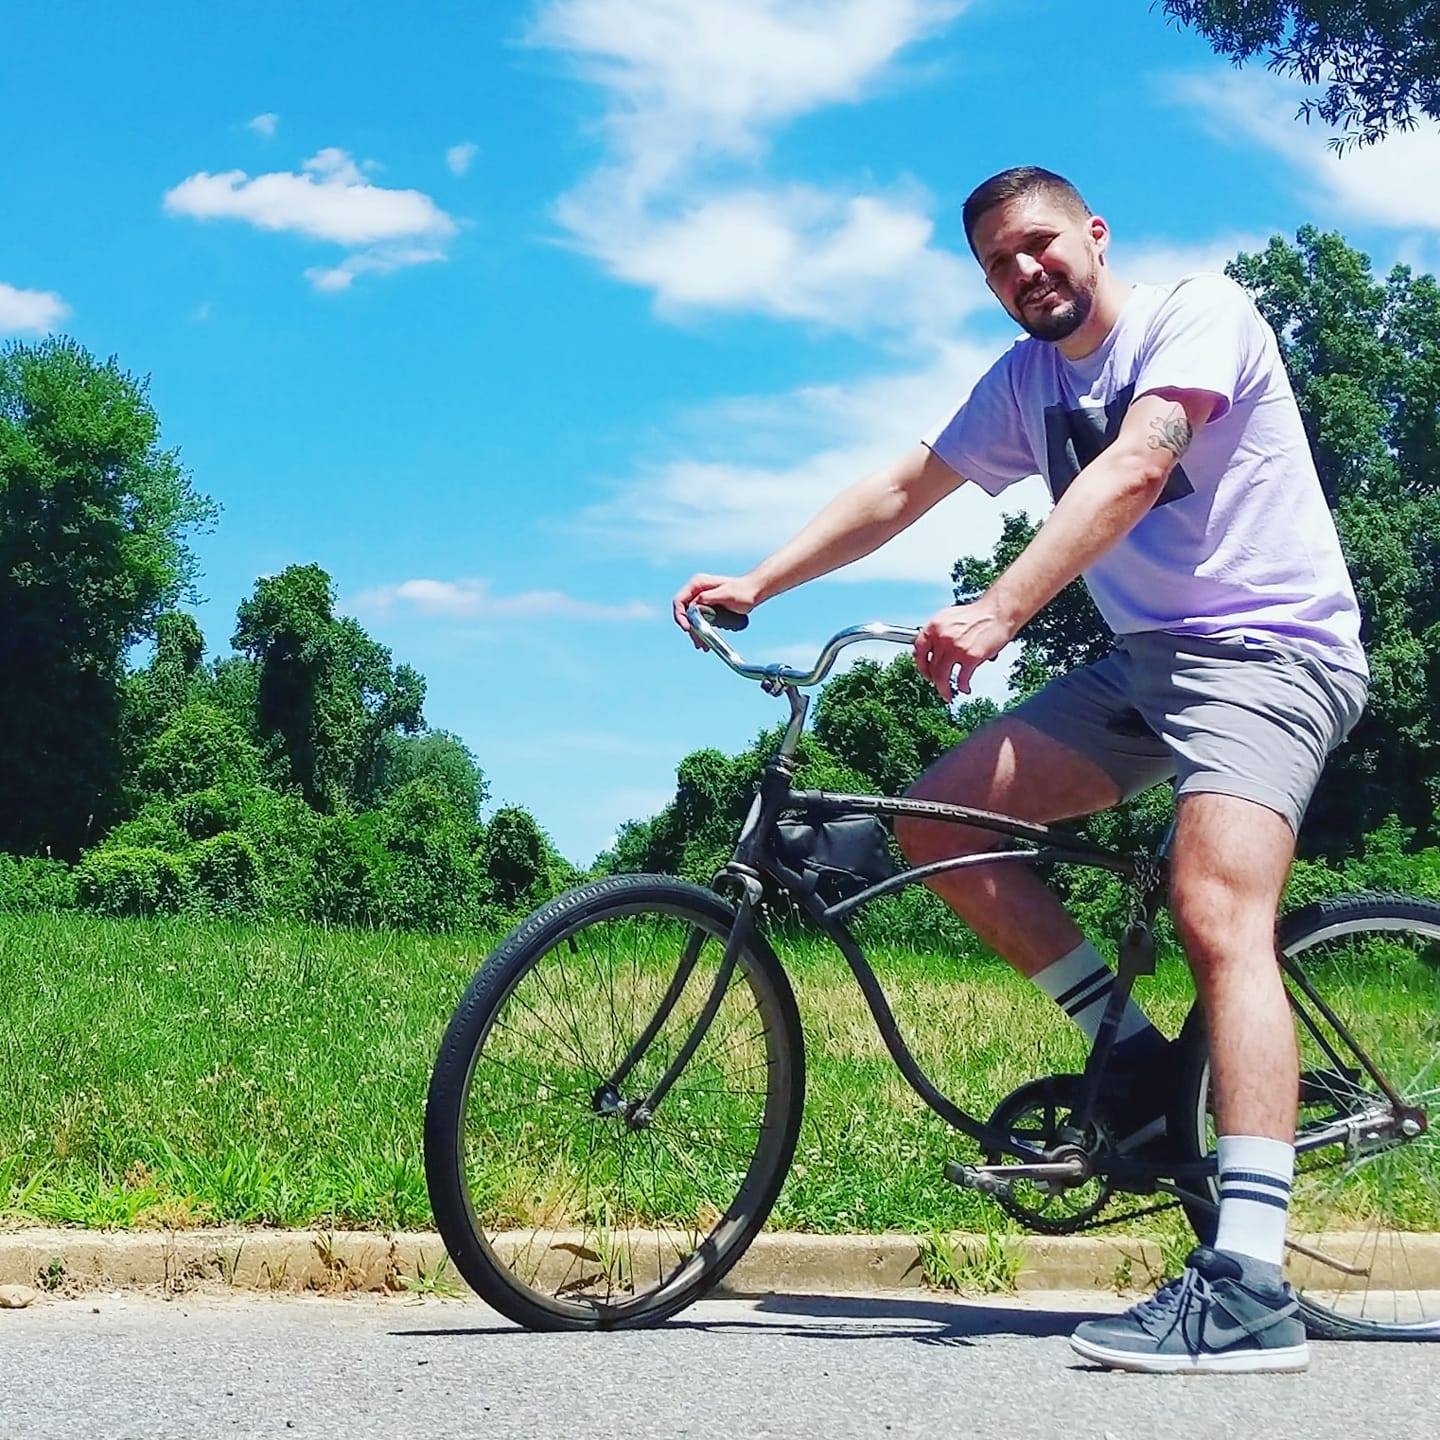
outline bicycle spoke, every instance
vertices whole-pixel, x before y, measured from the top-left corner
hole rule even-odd
[[[777,1058],[776,1000],[753,956],[741,950],[706,1033],[649,1123],[630,1128],[634,1109],[667,1070],[712,996],[725,946],[724,928],[680,912],[672,915],[631,909],[570,920],[556,941],[540,947],[498,996],[470,1075],[461,1149],[471,1222],[502,1257],[517,1289],[582,1322],[602,1312],[632,1311],[684,1275],[688,1284],[718,1263],[727,1235],[736,1233],[739,1197],[764,1193],[767,1209],[777,1188],[775,1100],[785,1101]],[[653,1039],[609,1093],[601,1086],[653,1018],[687,957],[692,968]]]

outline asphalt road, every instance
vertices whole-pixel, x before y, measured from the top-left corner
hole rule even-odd
[[[0,1312],[0,1436],[200,1440],[204,1437],[486,1437],[744,1439],[748,1437],[943,1437],[947,1440],[1065,1436],[1069,1440],[1326,1437],[1433,1437],[1440,1428],[1440,1346],[1314,1344],[1311,1373],[1301,1376],[1168,1378],[1120,1375],[1087,1369],[1069,1349],[1064,1337],[1098,1302],[1084,1296],[971,1304],[912,1292],[859,1298],[786,1297],[700,1304],[659,1330],[596,1335],[540,1335],[517,1331],[476,1301],[187,1297],[169,1301],[120,1296],[42,1302],[25,1311]]]

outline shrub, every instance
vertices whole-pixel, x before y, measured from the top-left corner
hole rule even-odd
[[[257,916],[266,909],[267,888],[260,858],[253,844],[241,834],[226,831],[199,842],[184,855],[184,864],[189,882],[186,907],[196,912],[220,916],[231,915]]]
[[[134,817],[116,826],[106,835],[101,843],[102,848],[131,850],[144,849],[155,849],[178,855],[189,845],[191,838],[177,823],[169,802],[161,797],[149,800]]]
[[[387,799],[378,814],[375,833],[388,855],[385,878],[384,907],[388,922],[404,928],[450,930],[473,924],[485,895],[484,873],[474,853],[478,837],[475,826],[459,809],[451,792],[433,779],[424,777],[409,781]]]
[[[79,905],[98,914],[113,916],[143,916],[175,912],[181,908],[187,887],[185,870],[178,858],[157,849],[104,846],[86,853],[75,869],[76,900]]]
[[[268,892],[270,913],[287,918],[302,918],[307,912],[313,892],[312,873],[325,819],[295,794],[282,794],[261,786],[245,793],[236,829],[253,845],[260,859]]]
[[[260,755],[237,719],[214,706],[200,702],[187,703],[147,749],[138,777],[141,787],[150,793],[168,796],[188,795],[214,787],[255,784],[260,772]]]
[[[375,834],[377,818],[369,815],[361,817],[343,816],[320,818],[308,873],[303,886],[305,916],[320,923],[357,926],[379,924],[384,920],[389,856]]]
[[[555,850],[548,838],[530,814],[521,807],[504,807],[497,811],[486,830],[482,851],[483,863],[493,904],[502,914],[531,908],[550,898],[576,879],[576,872]]]
[[[169,803],[169,811],[177,826],[192,841],[203,841],[235,828],[239,825],[247,794],[241,788],[217,785],[196,792],[180,795]]]
[[[43,857],[23,857],[0,853],[0,913],[30,913],[74,908],[75,900],[75,882],[73,872],[63,862]]]
[[[1435,897],[1440,894],[1440,852],[1433,847],[1418,851],[1410,849],[1415,832],[1401,825],[1397,817],[1392,814],[1379,826],[1364,837],[1361,854],[1345,862],[1341,868],[1345,889],[1391,891],[1400,891]]]

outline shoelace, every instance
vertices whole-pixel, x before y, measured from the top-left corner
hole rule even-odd
[[[1138,1303],[1131,1312],[1140,1322],[1168,1323],[1158,1338],[1162,1342],[1179,1327],[1183,1339],[1184,1333],[1183,1324],[1193,1305],[1207,1306],[1211,1298],[1211,1284],[1196,1270],[1188,1266],[1182,1275],[1162,1286],[1153,1297]],[[1197,1340],[1203,1328],[1203,1323],[1196,1331]],[[1192,1343],[1187,1339],[1187,1348]]]

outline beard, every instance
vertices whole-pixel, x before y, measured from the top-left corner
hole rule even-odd
[[[1020,299],[1014,318],[1028,334],[1040,340],[1053,343],[1066,339],[1085,323],[1094,305],[1094,276],[1089,284],[1044,279]],[[1051,289],[1061,292],[1061,303],[1043,312],[1027,308],[1029,300],[1037,293],[1042,294]]]

